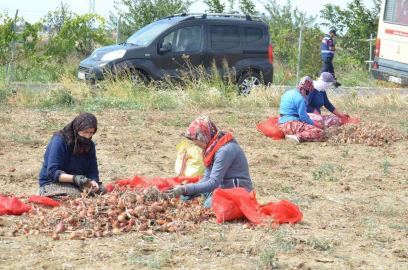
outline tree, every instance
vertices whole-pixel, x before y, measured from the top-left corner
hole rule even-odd
[[[46,24],[45,24],[50,30],[50,34],[59,33],[61,28],[65,25],[65,23],[70,21],[73,15],[72,11],[69,10],[69,5],[62,2],[61,1],[61,6],[58,7],[56,11],[52,12],[48,12],[48,13],[45,18]]]
[[[301,70],[302,74],[310,76],[314,75],[319,69],[321,65],[321,56],[320,45],[323,34],[315,22],[316,17],[309,16],[304,12],[300,12],[297,8],[293,9],[290,0],[283,6],[277,4],[276,0],[271,0],[263,5],[269,14],[269,18],[264,18],[265,22],[269,24],[274,54],[275,64],[280,66],[289,71],[293,71],[297,68],[299,37],[301,28],[304,24],[302,49]]]
[[[50,55],[58,57],[60,61],[66,58],[70,53],[77,52],[83,54],[89,54],[93,51],[96,44],[103,44],[105,37],[105,21],[102,16],[94,14],[90,14],[78,15],[74,13],[69,22],[64,24],[57,35],[50,35],[50,39],[46,47],[47,48],[46,55]],[[96,29],[92,25],[97,25]]]
[[[204,2],[208,7],[208,9],[204,11],[206,12],[213,13],[224,13],[225,9],[225,4],[221,3],[220,0],[204,0]]]
[[[12,40],[22,43],[22,48],[16,48],[15,51],[14,61],[18,61],[23,58],[28,58],[33,55],[37,51],[36,45],[40,38],[37,33],[41,30],[41,23],[38,22],[34,24],[31,24],[27,22],[24,23],[25,26],[23,32],[19,33],[13,32],[14,18],[9,17],[7,13],[3,14],[0,14],[0,19],[2,21],[0,25],[0,66],[5,64],[9,62],[11,58],[11,52]],[[24,19],[17,16],[16,25]]]
[[[369,48],[368,43],[364,40],[369,38],[371,33],[376,34],[378,30],[379,15],[381,6],[381,0],[373,0],[375,7],[371,10],[365,7],[361,0],[353,0],[351,3],[347,4],[347,8],[343,10],[338,6],[330,4],[325,5],[325,8],[320,12],[322,13],[321,18],[322,18],[329,22],[321,24],[337,30],[341,37],[339,37],[339,47],[343,48],[349,56],[357,60],[362,64],[369,58]]]
[[[239,9],[243,14],[256,15],[259,13],[254,9],[256,8],[252,0],[239,0]]]
[[[158,19],[174,14],[188,12],[189,8],[193,2],[192,0],[119,0],[115,2],[114,8],[119,14],[123,14],[120,29],[120,38],[122,41],[127,39],[131,35],[141,28],[153,22]],[[116,29],[117,22],[118,18],[117,15],[110,12],[109,20],[108,24],[111,29]],[[127,11],[126,12],[122,10],[121,5],[126,6]]]

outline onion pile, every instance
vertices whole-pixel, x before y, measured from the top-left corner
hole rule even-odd
[[[404,136],[403,134],[393,129],[393,128],[378,124],[363,124],[349,124],[338,127],[331,127],[327,129],[325,133],[326,139],[330,142],[342,143],[355,144],[365,144],[369,146],[379,146],[390,145],[393,143],[403,139],[408,139],[408,134]]]
[[[94,197],[87,197],[84,193],[82,198],[71,199],[66,197],[62,198],[62,206],[54,208],[43,206],[33,206],[30,212],[24,214],[30,218],[16,222],[13,234],[20,233],[31,235],[45,234],[51,236],[54,240],[65,239],[78,239],[106,237],[132,231],[139,231],[151,235],[159,231],[173,233],[198,228],[200,222],[207,221],[216,223],[215,215],[210,208],[202,210],[202,198],[196,198],[186,201],[170,199],[157,188],[153,187],[138,191],[116,186],[114,192]]]

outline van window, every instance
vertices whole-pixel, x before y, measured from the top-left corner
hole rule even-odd
[[[166,43],[170,43],[172,46],[172,52],[181,52],[196,51],[201,48],[201,41],[202,37],[201,32],[201,26],[190,26],[178,29],[165,36],[163,40],[162,38],[161,44]]]
[[[405,0],[386,0],[385,6],[384,19],[385,22],[408,25],[408,2]]]
[[[245,27],[244,30],[245,41],[246,43],[250,43],[254,42],[263,38],[263,30],[260,28],[249,27]]]
[[[127,39],[127,43],[136,45],[141,46],[145,46],[149,44],[159,35],[178,22],[167,20],[161,20],[152,23],[148,25],[137,31],[137,32]]]
[[[212,49],[217,50],[222,50],[234,48],[239,46],[240,44],[240,38],[239,27],[237,26],[230,26],[226,25],[220,26],[214,25],[210,27],[211,45]]]

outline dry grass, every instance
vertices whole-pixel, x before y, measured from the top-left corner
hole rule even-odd
[[[2,249],[0,263],[1,269],[31,268],[122,269],[136,268],[189,269],[266,269],[274,268],[287,269],[404,269],[408,262],[407,238],[408,218],[408,175],[406,169],[408,165],[408,149],[406,141],[400,141],[387,148],[325,143],[304,143],[296,146],[280,141],[272,141],[255,129],[255,124],[277,114],[278,110],[267,103],[268,98],[264,92],[255,97],[233,101],[252,105],[244,109],[227,107],[207,108],[183,105],[179,108],[165,111],[153,110],[131,110],[109,109],[93,111],[98,118],[99,128],[95,138],[101,179],[105,183],[139,174],[150,178],[154,176],[167,177],[174,176],[174,163],[177,155],[175,147],[182,139],[181,135],[191,120],[200,115],[209,115],[221,130],[231,130],[246,154],[250,167],[250,172],[259,201],[266,202],[288,199],[299,206],[304,215],[302,222],[292,225],[282,225],[276,232],[261,228],[254,230],[244,230],[242,220],[221,224],[202,223],[198,230],[179,234],[158,233],[155,237],[134,233],[106,239],[88,239],[84,241],[51,241],[49,237],[40,236],[11,238],[4,236],[18,217],[3,217],[5,224],[0,230],[0,245]],[[38,187],[37,179],[45,149],[52,133],[67,124],[77,114],[77,110],[68,109],[52,110],[34,110],[8,106],[0,110],[0,171],[0,183],[5,191],[13,191],[19,194],[34,194]],[[358,98],[359,106],[347,106],[348,112],[366,122],[386,123],[396,129],[406,132],[408,125],[407,109],[392,110],[390,104],[404,105],[403,96],[384,106],[371,107]],[[180,98],[191,98],[188,93],[175,91]],[[13,174],[7,171],[11,165],[17,169]],[[337,104],[333,104],[342,109],[344,104]],[[252,104],[263,104],[260,108]]]

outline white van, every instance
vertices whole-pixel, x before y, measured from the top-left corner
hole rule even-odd
[[[408,85],[408,0],[383,0],[380,15],[379,24],[376,47],[375,56],[373,67],[373,75],[376,79],[389,81],[404,85]]]

